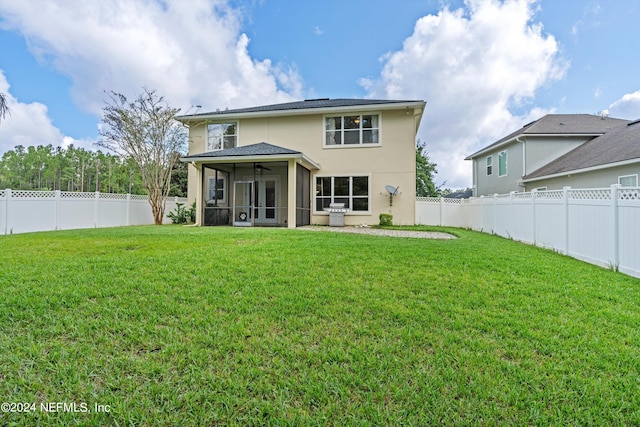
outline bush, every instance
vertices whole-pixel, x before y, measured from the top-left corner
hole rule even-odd
[[[393,215],[389,214],[385,214],[383,213],[379,215],[379,225],[384,227],[385,226],[392,226],[393,224]]]
[[[167,215],[171,220],[173,224],[182,224],[195,223],[196,206],[195,201],[190,208],[186,209],[183,203],[176,203],[176,210],[167,214]]]

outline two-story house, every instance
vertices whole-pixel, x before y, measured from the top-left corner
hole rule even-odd
[[[329,207],[337,202],[345,205],[345,225],[378,224],[380,213],[391,213],[396,224],[415,224],[415,151],[416,135],[426,105],[423,100],[315,99],[296,102],[180,116],[178,120],[189,127],[189,151],[181,160],[189,163],[188,200],[196,202],[196,224],[203,225],[269,226],[293,227],[311,224],[329,224]],[[388,188],[398,190],[391,196]]]
[[[532,181],[527,182],[525,178],[546,165],[597,137],[601,136],[614,129],[626,126],[629,121],[603,116],[584,114],[549,114],[504,137],[479,151],[468,156],[465,160],[471,160],[473,164],[473,184],[474,196],[510,193],[512,191],[527,191],[540,187]]]

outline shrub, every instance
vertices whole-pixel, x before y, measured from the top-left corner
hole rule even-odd
[[[167,214],[167,215],[171,220],[173,224],[186,224],[195,222],[195,212],[196,214],[195,201],[190,208],[186,208],[183,203],[176,203],[176,207],[175,211]]]
[[[382,226],[392,226],[393,224],[393,215],[389,214],[385,214],[383,213],[379,215],[379,225]]]

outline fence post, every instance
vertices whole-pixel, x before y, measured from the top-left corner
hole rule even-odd
[[[132,194],[128,193],[126,199],[126,225],[129,226],[130,224],[130,212],[131,208],[130,204],[131,200],[131,195]]]
[[[620,184],[612,184],[611,187],[611,197],[613,221],[613,240],[613,255],[612,266],[617,272],[619,265],[619,245],[620,241],[619,236],[619,193]]]
[[[532,229],[533,235],[533,245],[537,247],[537,233],[536,226],[537,228],[536,211],[536,199],[538,190],[534,188],[531,192],[532,214],[532,223],[533,231]]]
[[[564,254],[569,256],[569,194],[571,187],[565,186],[563,189],[563,199],[564,221],[563,225],[564,227],[564,248],[565,246]]]
[[[10,209],[9,207],[12,194],[12,190],[10,189],[6,189],[5,192],[5,202],[6,200],[5,207],[5,235],[10,233],[9,232],[9,215]]]
[[[58,213],[59,209],[59,205],[61,201],[61,191],[59,190],[55,190],[55,202],[54,223],[54,229],[58,231],[58,217],[59,217]]]
[[[440,201],[439,205],[440,209],[439,226],[443,226],[444,210],[444,197],[440,197]]]
[[[509,194],[509,221],[507,230],[506,230],[508,235],[512,238],[514,238],[514,234],[513,234],[515,229],[514,224],[515,223],[513,211],[513,207],[515,195],[518,191],[511,191]]]
[[[98,228],[99,205],[99,203],[100,193],[97,191],[95,192],[94,205],[94,228]]]
[[[497,205],[498,193],[494,193],[492,200],[493,206],[492,213],[493,211],[492,217],[491,234],[495,234],[496,221],[497,215],[497,209],[498,211]]]

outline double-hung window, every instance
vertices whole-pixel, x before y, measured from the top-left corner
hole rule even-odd
[[[488,156],[486,159],[486,175],[492,175],[492,156]]]
[[[366,145],[380,144],[380,122],[378,114],[361,114],[359,115],[331,116],[325,117],[325,146],[343,146]]]
[[[506,176],[507,174],[507,151],[503,151],[498,154],[499,169],[499,176]]]
[[[237,147],[237,122],[230,122],[228,123],[223,123],[207,124],[207,151],[214,151]]]
[[[322,212],[324,208],[329,208],[331,203],[344,203],[345,208],[355,212],[368,212],[370,204],[369,195],[369,176],[330,176],[328,177],[316,177],[316,212]]]

